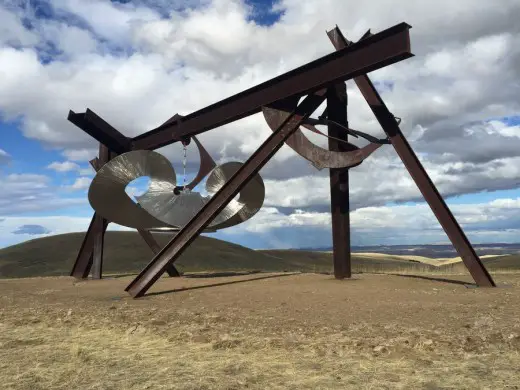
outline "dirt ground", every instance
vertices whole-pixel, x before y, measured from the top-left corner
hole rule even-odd
[[[437,281],[425,275],[419,277],[363,274],[355,275],[352,280],[338,281],[327,275],[309,274],[257,274],[245,276],[210,278],[162,278],[144,298],[134,300],[123,291],[131,277],[80,282],[64,277],[0,280],[0,378],[3,389],[397,389],[520,389],[520,274],[495,275],[497,289],[476,288],[461,282],[470,282],[470,277],[453,276]]]

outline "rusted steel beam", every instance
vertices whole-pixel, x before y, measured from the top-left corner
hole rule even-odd
[[[92,256],[92,265],[91,274],[93,279],[101,279],[102,277],[103,256],[104,242],[104,236],[109,222],[103,218],[98,218],[95,223],[100,225],[95,228]],[[100,169],[105,164],[110,160],[111,153],[107,146],[100,144],[99,147],[99,154],[96,160],[96,171]]]
[[[351,269],[351,262],[349,204],[349,168],[332,168],[329,170],[330,182],[331,206],[332,234],[334,274],[336,279],[350,278],[352,274]],[[346,84],[342,82],[327,90],[327,109],[328,119],[334,122],[329,122],[328,129],[328,135],[337,139],[328,138],[329,150],[339,152],[348,151],[348,145],[335,139],[348,140],[348,136],[346,131],[336,124],[348,127],[347,114],[347,97]]]
[[[108,225],[108,221],[103,218],[98,218],[94,223],[97,225],[95,231],[91,259],[90,257],[91,273],[92,279],[102,279],[103,260],[104,244],[104,237]]]
[[[75,263],[70,275],[79,278],[87,278],[92,269],[92,278],[97,279],[102,279],[102,269],[104,242],[104,237],[109,221],[108,221],[95,213],[92,219],[81,246]],[[69,120],[77,125],[88,133],[104,134],[113,140],[109,142],[115,143],[115,149],[123,151],[128,149],[129,139],[125,137],[118,131],[91,110],[87,110],[85,114],[76,114],[71,111],[69,113]],[[100,142],[99,152],[99,156],[89,161],[89,162],[96,172],[107,162],[118,155],[117,151],[112,150],[104,144]],[[161,249],[148,231],[138,231],[142,237],[148,237],[152,239],[145,240],[155,254]],[[173,266],[168,269],[169,276],[180,276],[179,272]],[[174,116],[164,123],[174,120],[178,116]]]
[[[131,139],[125,136],[88,108],[85,113],[74,113],[73,111],[69,111],[68,120],[77,126],[102,144],[107,146],[110,150],[119,154],[129,151],[131,148]]]
[[[138,230],[139,233],[143,239],[147,244],[156,256],[161,250],[161,248],[153,236],[150,231],[144,230]],[[179,277],[181,276],[179,272],[175,267],[173,264],[169,264],[169,266],[166,270],[166,271],[170,277]]]
[[[351,78],[360,74],[367,73],[413,56],[410,51],[409,24],[401,23],[341,50],[318,59],[298,68],[186,116],[178,121],[173,121],[162,125],[155,129],[134,138],[132,142],[132,149],[155,149],[175,142],[186,136],[193,136],[259,112],[262,107],[291,96],[302,96]]]
[[[164,272],[169,264],[174,262],[213,219],[241,190],[281,147],[287,138],[296,131],[302,122],[316,110],[325,99],[325,90],[321,90],[306,97],[293,113],[288,113],[286,118],[279,128],[274,131],[267,139],[229,180],[179,232],[125,289],[129,294],[135,298],[143,296],[146,292]]]
[[[74,265],[70,274],[70,276],[80,279],[87,278],[91,269],[93,261],[92,255],[95,241],[98,233],[103,230],[104,227],[102,223],[103,219],[98,213],[94,213],[93,217],[85,235],[83,240]]]
[[[478,286],[487,287],[496,287],[495,283],[480,259],[455,218],[433,183],[403,134],[396,119],[386,106],[381,97],[366,74],[354,78],[355,82],[381,126],[390,139],[391,143],[423,195],[441,225]],[[337,50],[341,50],[349,43],[337,27],[328,33],[330,39]]]

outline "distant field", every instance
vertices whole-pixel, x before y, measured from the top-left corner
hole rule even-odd
[[[207,237],[199,237],[175,264],[181,272],[256,271],[272,272],[291,271],[327,273],[332,272],[332,253],[323,252],[292,250],[253,250],[227,242]],[[0,250],[0,278],[8,278],[68,275],[73,265],[83,237],[85,233],[73,233],[48,237],[29,241]],[[406,256],[375,253],[354,253],[352,259],[353,272],[422,273],[450,274],[457,273],[467,274],[465,267],[455,259],[443,260],[414,256]],[[104,273],[109,274],[120,274],[137,273],[154,257],[151,251],[136,232],[107,232],[105,241],[104,260]],[[520,255],[482,257],[487,267],[493,272],[507,272],[520,270]],[[161,245],[166,244],[170,237],[166,235],[155,234],[156,238]]]

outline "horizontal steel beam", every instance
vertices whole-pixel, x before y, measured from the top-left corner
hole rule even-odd
[[[112,151],[118,154],[121,154],[131,150],[131,139],[125,136],[88,108],[85,113],[76,113],[72,111],[69,111],[68,120],[84,131]]]
[[[186,116],[179,121],[164,124],[155,129],[134,138],[132,142],[132,149],[147,149],[152,150],[178,141],[183,137],[196,135],[256,113],[260,112],[262,106],[267,106],[276,101],[292,96],[303,96],[332,85],[340,81],[344,81],[411,57],[410,47],[409,24],[401,23],[341,50],[325,56],[277,77]]]

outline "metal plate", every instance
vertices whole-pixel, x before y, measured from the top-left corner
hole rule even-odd
[[[169,161],[162,155],[153,151],[141,150],[122,154],[109,161],[98,171],[90,186],[88,194],[89,202],[93,209],[109,221],[120,225],[138,229],[146,229],[164,227],[164,223],[151,215],[145,210],[140,207],[129,197],[125,191],[126,186],[135,179],[144,176],[150,176],[151,187],[164,190],[175,187],[176,182],[176,175]]]
[[[362,148],[349,143],[351,150],[343,152],[332,151],[323,148],[311,142],[299,128],[292,136],[287,139],[286,144],[303,157],[312,163],[316,168],[320,170],[324,168],[345,168],[357,166],[366,158],[381,146],[381,144],[369,144]],[[296,107],[298,102],[298,97],[286,99],[270,107],[263,107],[262,110],[265,120],[272,131],[278,128]],[[303,125],[313,131],[312,125]]]
[[[170,162],[162,155],[154,151],[140,150],[125,153],[116,157],[107,163],[99,170],[90,187],[88,197],[92,208],[109,221],[132,228],[156,231],[175,231],[186,225],[209,200],[211,196],[203,197],[199,192],[193,192],[188,188],[176,196],[174,190],[177,184],[175,172]],[[209,232],[239,224],[255,215],[262,206],[266,194],[262,178],[257,174],[240,193],[238,199],[232,201],[225,207],[208,227]],[[243,164],[238,162],[228,162],[213,169],[209,174],[206,186],[209,195],[216,193]],[[148,175],[150,182],[148,190],[140,196],[136,197],[137,204],[125,192],[127,185],[136,179]]]

